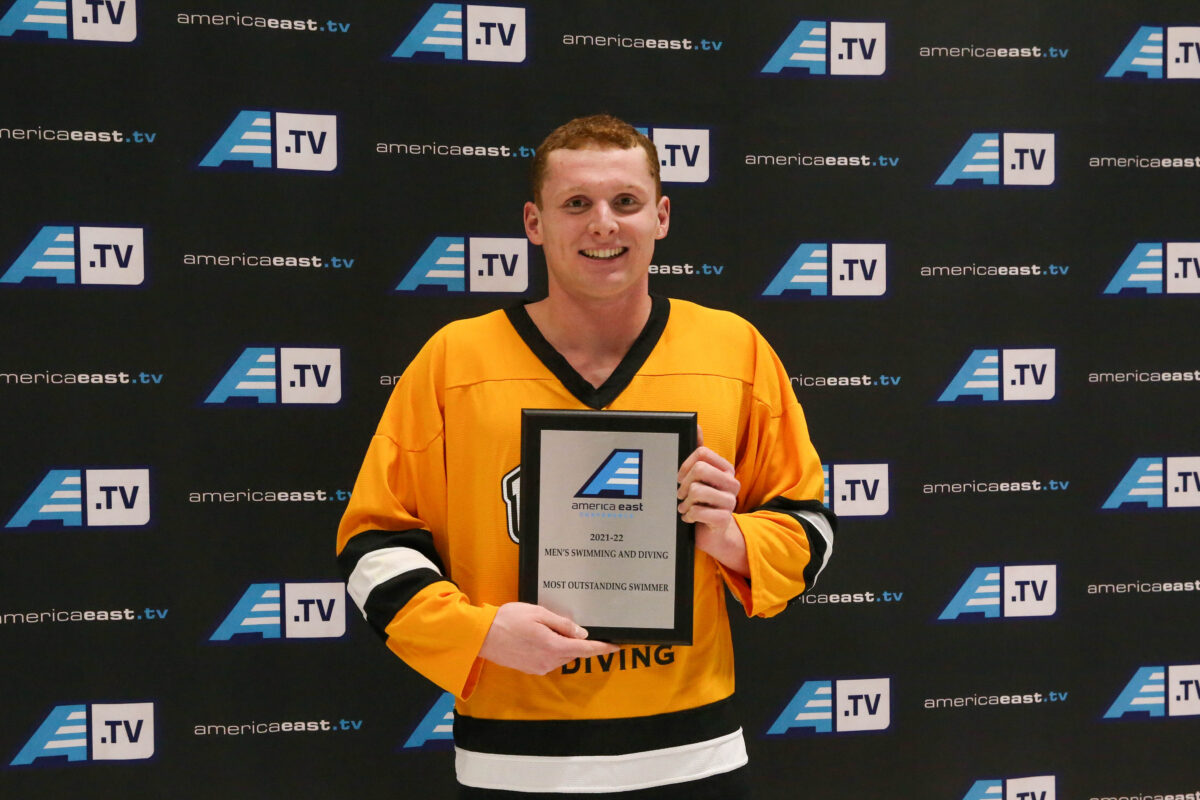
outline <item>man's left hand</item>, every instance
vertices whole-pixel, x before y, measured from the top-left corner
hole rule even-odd
[[[703,446],[703,436],[698,425],[697,432],[700,445],[682,464],[677,477],[679,484],[677,497],[680,501],[678,509],[684,521],[696,523],[696,546],[733,571],[744,576],[750,576],[745,539],[733,516],[740,484],[731,463],[714,451]]]

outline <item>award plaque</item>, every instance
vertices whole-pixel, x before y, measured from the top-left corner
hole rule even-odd
[[[542,605],[588,629],[589,638],[617,643],[692,644],[694,538],[693,525],[682,520],[677,510],[678,468],[696,446],[696,413],[535,410],[524,409],[522,423],[519,596],[522,601]]]

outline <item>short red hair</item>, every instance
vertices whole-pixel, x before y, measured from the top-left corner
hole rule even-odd
[[[628,149],[639,146],[646,152],[649,172],[654,182],[657,200],[663,197],[658,155],[654,142],[625,121],[609,114],[598,114],[574,119],[553,130],[537,148],[530,167],[530,180],[532,195],[536,206],[541,207],[541,189],[545,179],[549,153],[561,149],[583,149],[590,145],[603,148]]]

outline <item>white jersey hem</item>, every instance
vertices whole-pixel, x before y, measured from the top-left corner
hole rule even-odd
[[[593,793],[629,791],[698,780],[737,769],[749,762],[741,728],[734,732],[711,740],[668,748],[617,755],[583,756],[535,756],[476,752],[456,747],[456,772],[459,783],[475,788],[522,792]]]

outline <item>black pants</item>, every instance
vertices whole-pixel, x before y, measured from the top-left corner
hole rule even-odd
[[[693,782],[618,793],[583,793],[561,794],[515,792],[459,787],[459,800],[548,800],[552,798],[571,798],[575,800],[690,800],[750,800],[751,796],[746,767]]]

